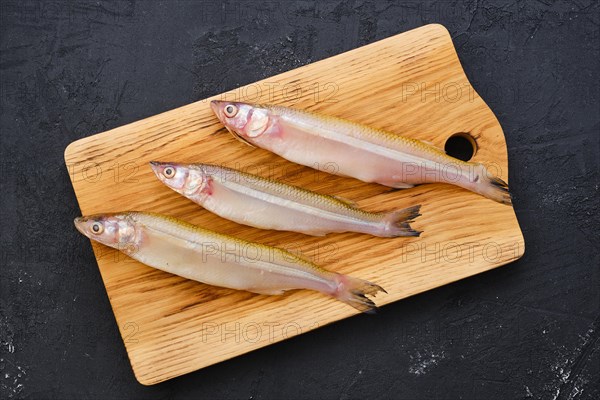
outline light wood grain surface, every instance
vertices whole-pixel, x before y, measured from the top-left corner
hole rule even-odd
[[[431,142],[443,148],[446,139],[458,132],[469,132],[479,147],[473,159],[490,165],[503,179],[508,180],[507,150],[503,132],[494,114],[468,83],[446,29],[439,25],[429,25],[323,60],[208,99],[76,141],[65,150],[65,161],[83,214],[134,210],[164,213],[213,230],[257,242],[301,252],[328,269],[377,282],[390,293],[376,297],[379,306],[503,265],[522,256],[525,243],[512,207],[505,206],[458,187],[440,184],[422,185],[409,190],[393,191],[386,187],[335,176],[293,164],[266,151],[245,146],[227,133],[209,108],[210,99],[224,99],[281,104],[326,113]],[[154,384],[277,342],[356,314],[353,308],[316,292],[298,291],[281,296],[266,296],[208,286],[147,267],[107,247],[94,243],[94,251],[134,372],[141,384]],[[424,232],[420,238],[379,238],[358,234],[331,234],[324,238],[309,237],[302,234],[261,230],[236,224],[212,214],[160,184],[147,164],[150,160],[215,163],[278,179],[322,193],[339,195],[357,201],[358,205],[373,212],[422,204],[422,214],[412,226]]]

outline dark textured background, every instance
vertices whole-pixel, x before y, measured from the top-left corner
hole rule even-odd
[[[295,398],[514,399],[600,399],[599,254],[599,8],[597,1],[479,1],[439,2],[367,2],[269,1],[247,2],[189,1],[90,2],[84,3],[1,1],[1,242],[0,373],[2,398]],[[63,150],[73,141],[432,22],[443,23],[450,31],[469,79],[499,117],[509,146],[511,191],[527,245],[525,256],[511,265],[384,307],[377,316],[358,316],[153,387],[140,386],[134,378],[88,241],[74,230],[72,220],[79,212],[63,160]]]

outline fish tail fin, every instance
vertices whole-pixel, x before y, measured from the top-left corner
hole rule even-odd
[[[419,212],[422,205],[417,205],[405,209],[397,210],[384,214],[383,221],[383,228],[377,236],[390,237],[397,237],[401,236],[416,237],[420,235],[421,231],[417,231],[411,228],[410,223],[416,218],[421,215]]]
[[[367,281],[341,274],[337,274],[337,278],[336,280],[338,284],[336,291],[332,294],[335,298],[347,304],[364,313],[375,313],[377,307],[373,301],[366,296],[374,296],[379,292],[387,293],[381,286]]]
[[[475,181],[472,190],[488,198],[503,204],[510,205],[512,204],[512,199],[508,189],[508,185],[505,181],[491,173],[489,171],[483,164],[479,163],[477,165],[478,170],[475,176]]]

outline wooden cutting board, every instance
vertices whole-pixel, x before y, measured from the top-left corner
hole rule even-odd
[[[505,181],[508,175],[507,150],[503,132],[494,114],[468,83],[447,30],[439,25],[428,25],[207,99],[71,143],[65,151],[65,160],[82,214],[134,210],[164,213],[216,231],[303,253],[328,269],[376,282],[390,293],[376,297],[379,306],[512,262],[524,254],[524,241],[513,209],[451,185],[432,184],[401,191],[318,172],[289,162],[262,149],[250,148],[227,133],[209,108],[211,98],[280,104],[326,113],[431,142],[443,148],[448,137],[460,132],[469,134],[478,146],[473,159],[490,165]],[[106,289],[135,374],[139,382],[148,386],[216,363],[357,314],[353,308],[316,292],[298,291],[282,296],[266,296],[220,288],[184,279],[144,266],[109,248],[92,243]],[[379,238],[358,234],[331,234],[324,238],[309,237],[302,234],[261,230],[236,224],[212,214],[159,183],[148,165],[150,160],[216,163],[277,179],[323,193],[351,198],[366,210],[379,211],[422,204],[422,214],[412,226],[424,232],[420,238]]]

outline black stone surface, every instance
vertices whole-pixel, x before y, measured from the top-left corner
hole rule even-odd
[[[599,6],[597,1],[496,1],[408,2],[232,1],[40,2],[3,0],[0,4],[1,142],[1,244],[0,363],[1,397],[37,399],[230,398],[268,399],[291,398],[512,399],[600,399],[599,244]],[[525,256],[513,264],[385,307],[375,316],[358,316],[150,388],[135,382],[88,240],[75,231],[71,221],[79,212],[63,160],[63,151],[71,141],[112,128],[432,22],[442,23],[450,30],[468,78],[500,119],[509,146],[511,191],[527,245]]]

